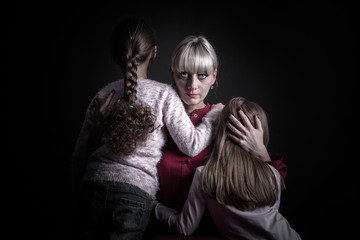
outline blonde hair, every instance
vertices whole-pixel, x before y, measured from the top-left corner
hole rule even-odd
[[[215,199],[222,204],[231,205],[241,210],[254,210],[255,208],[274,205],[278,197],[278,190],[276,178],[269,165],[261,160],[257,159],[243,149],[227,137],[226,121],[229,114],[232,114],[241,121],[241,119],[238,113],[240,107],[250,121],[253,126],[255,126],[255,115],[259,118],[264,132],[263,144],[267,145],[269,138],[269,129],[266,114],[262,108],[257,104],[241,97],[237,97],[230,100],[223,110],[221,114],[218,131],[215,140],[212,152],[202,172],[202,179],[201,183],[204,193],[208,196]]]
[[[203,36],[188,36],[177,45],[173,52],[171,59],[171,69],[177,72],[200,73],[212,74],[218,66],[218,61],[217,56],[213,47],[207,39]]]

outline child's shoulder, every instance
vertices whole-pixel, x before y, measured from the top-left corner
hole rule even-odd
[[[140,84],[144,86],[149,87],[160,89],[164,89],[163,90],[167,89],[172,88],[170,84],[161,82],[151,79],[138,79],[138,84]]]

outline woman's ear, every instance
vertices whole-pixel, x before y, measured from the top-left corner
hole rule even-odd
[[[152,52],[151,57],[151,61],[155,60],[155,59],[157,55],[157,46],[155,45]]]
[[[173,76],[174,72],[171,67],[172,66],[169,67],[170,73],[170,74],[172,77],[174,81],[174,74]]]
[[[217,67],[214,71],[213,76],[213,80],[211,84],[213,85],[216,81],[217,73]]]

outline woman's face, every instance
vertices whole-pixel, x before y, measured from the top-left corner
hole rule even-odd
[[[190,113],[194,110],[201,108],[205,106],[204,100],[208,93],[210,88],[215,82],[217,73],[217,69],[211,75],[207,75],[206,73],[198,73],[180,72],[172,71],[172,75],[176,85],[178,93],[183,102],[187,112]]]

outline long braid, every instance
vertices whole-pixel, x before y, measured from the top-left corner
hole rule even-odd
[[[129,57],[131,58],[127,60],[126,72],[125,77],[124,97],[128,102],[129,100],[129,104],[132,105],[136,102],[137,98],[136,96],[137,90],[137,66],[136,57]]]
[[[111,149],[117,154],[121,153],[127,155],[129,155],[133,153],[138,143],[146,140],[148,134],[154,130],[155,122],[156,119],[149,106],[142,102],[137,101],[137,69],[138,65],[144,62],[151,52],[155,45],[155,41],[152,30],[142,21],[130,19],[118,25],[113,36],[113,55],[115,60],[118,60],[123,71],[124,79],[124,95],[113,104],[110,109],[110,123],[107,129],[108,137],[107,141]]]

